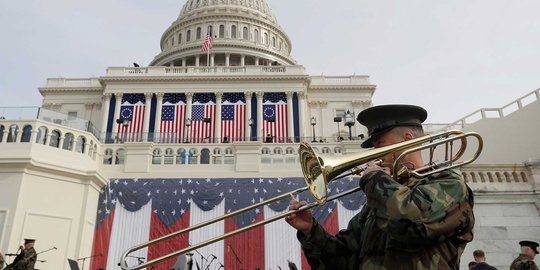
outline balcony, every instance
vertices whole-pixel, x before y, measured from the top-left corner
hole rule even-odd
[[[152,66],[148,67],[108,67],[106,77],[113,77],[136,76],[146,77],[178,76],[182,77],[203,76],[215,75],[216,76],[228,76],[232,75],[241,76],[257,76],[280,75],[287,75],[306,76],[304,66],[230,66],[196,67],[192,66],[184,67],[175,67]]]

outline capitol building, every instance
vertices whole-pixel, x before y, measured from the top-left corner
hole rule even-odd
[[[160,41],[161,52],[146,66],[108,67],[103,76],[83,78],[48,78],[39,91],[43,97],[40,108],[0,107],[0,253],[15,253],[25,237],[37,239],[35,247],[39,254],[35,269],[70,270],[69,259],[83,270],[118,269],[121,254],[130,247],[235,211],[305,185],[297,151],[301,142],[309,142],[318,153],[328,158],[358,154],[367,129],[354,121],[359,112],[374,105],[371,98],[380,94],[368,75],[316,76],[306,74],[305,68],[291,56],[292,43],[285,30],[279,24],[265,0],[187,0],[179,15],[164,32]],[[425,130],[431,133],[452,129],[478,132],[484,138],[484,150],[477,160],[461,169],[466,181],[475,193],[475,237],[462,256],[461,267],[466,270],[474,249],[484,249],[491,265],[506,270],[519,252],[518,242],[522,240],[540,241],[540,140],[534,134],[540,133],[540,88],[509,102],[502,108],[481,108],[448,124],[425,124]],[[293,229],[281,219],[263,226],[192,251],[193,269],[287,269],[289,259],[302,269],[309,269]],[[134,252],[126,260],[131,265],[136,265],[241,228],[283,212],[289,202],[285,199],[215,223]],[[314,216],[332,233],[345,228],[349,219],[360,210],[365,200],[364,194],[353,194],[314,208]],[[330,193],[335,193],[356,185],[358,178],[346,178],[329,184]],[[185,256],[177,256],[145,269],[176,269]],[[300,194],[299,199],[310,199],[310,194]]]

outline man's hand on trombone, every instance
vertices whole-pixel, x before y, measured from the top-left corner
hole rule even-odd
[[[313,226],[313,218],[312,211],[309,209],[295,213],[291,214],[285,217],[286,222],[298,230],[302,231],[305,235],[309,235]],[[289,206],[289,210],[296,210],[308,203],[305,201],[300,201],[300,202],[293,198],[290,202]]]

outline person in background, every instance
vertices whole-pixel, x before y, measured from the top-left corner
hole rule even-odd
[[[35,239],[24,239],[24,245],[20,245],[21,254],[17,255],[12,264],[7,266],[6,270],[34,270],[34,266],[37,260],[37,254],[34,248]]]
[[[496,270],[498,269],[486,263],[486,261],[485,252],[482,250],[475,250],[473,253],[474,261],[475,259],[476,265],[471,269],[480,270]]]
[[[367,198],[367,202],[360,212],[350,220],[347,229],[341,231],[335,236],[328,233],[314,218],[310,209],[285,216],[285,221],[297,230],[297,236],[311,269],[324,270],[336,269],[345,270],[371,269],[384,270],[416,269],[421,270],[458,270],[460,263],[460,258],[467,243],[473,240],[472,230],[474,226],[473,195],[458,169],[448,169],[430,175],[424,178],[417,178],[409,174],[399,174],[394,180],[391,169],[395,159],[404,149],[382,157],[380,166],[371,161],[362,176],[359,184]],[[427,118],[427,112],[421,107],[410,105],[384,105],[368,108],[360,113],[357,120],[367,127],[370,137],[361,143],[362,148],[379,148],[401,143],[424,136],[421,123]],[[397,170],[405,172],[423,167],[424,163],[421,152],[412,152],[403,158]],[[289,210],[295,210],[308,203],[291,200]]]
[[[535,256],[539,253],[537,249],[539,245],[537,242],[524,240],[526,241],[520,241],[519,244],[521,248],[521,252],[519,256],[513,261],[510,267],[510,270],[538,270],[538,268],[534,261]]]
[[[469,270],[473,270],[476,265],[476,262],[474,261],[470,261],[468,264],[468,268]]]

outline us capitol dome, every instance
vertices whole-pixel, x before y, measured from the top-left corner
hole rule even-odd
[[[183,7],[177,19],[165,31],[162,36],[160,45],[161,53],[156,56],[150,64],[152,66],[194,66],[205,65],[209,62],[211,66],[278,65],[295,65],[296,61],[291,56],[291,41],[285,32],[278,23],[266,1],[262,0],[188,0]],[[206,53],[201,52],[201,43],[210,31],[214,39],[214,44],[210,61],[208,61]]]

